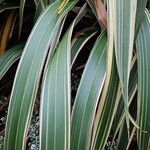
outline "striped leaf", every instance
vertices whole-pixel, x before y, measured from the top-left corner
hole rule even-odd
[[[84,150],[89,148],[90,140],[92,131],[92,127],[95,113],[100,94],[101,93],[105,78],[106,72],[106,53],[107,41],[106,34],[104,31],[97,40],[91,53],[86,66],[78,89],[72,114],[71,127],[71,150]]]
[[[115,46],[116,58],[118,69],[118,71],[122,88],[123,88],[123,96],[126,101],[128,100],[128,87],[129,75],[130,71],[132,54],[133,48],[134,30],[135,25],[136,7],[136,0],[113,0],[114,6],[114,25],[115,23],[114,30]],[[127,104],[126,105],[127,107]]]
[[[8,70],[14,63],[15,61],[19,59],[22,53],[22,50],[24,46],[24,44],[20,44],[6,51],[5,54],[0,57],[0,79],[2,79],[2,78]]]
[[[137,76],[138,78],[137,69],[137,64],[135,60],[133,60],[134,62],[132,63],[134,63],[132,68],[130,72],[130,73],[129,88],[128,86],[129,90],[129,101],[128,105],[130,106],[131,103],[137,91]],[[118,127],[119,122],[124,119],[121,119],[125,117],[124,104],[122,95],[120,95],[120,102],[116,115],[114,121],[114,126],[113,124],[115,132]]]
[[[125,103],[126,112],[126,116],[127,126],[129,130],[129,117],[127,112],[129,111],[128,108],[128,92],[129,76],[131,67],[131,63],[133,48],[134,40],[134,36],[135,22],[136,14],[137,0],[113,0],[113,10],[114,32],[115,49],[116,59],[118,70],[119,76],[123,94],[124,101]]]
[[[53,40],[53,35],[55,35],[56,31],[60,25],[61,22],[64,17],[68,12],[76,3],[77,2],[69,2],[65,8],[60,15],[57,14],[57,10],[60,4],[59,2],[55,2],[55,3],[48,7],[47,8],[42,14],[36,23],[29,37],[23,52],[17,71],[10,100],[10,104],[8,114],[5,139],[5,149],[7,150],[14,149],[19,149],[21,150],[25,148],[25,140],[29,123],[31,118],[33,108],[38,88],[38,86],[47,54],[49,46]],[[53,52],[50,49],[49,53]]]
[[[56,150],[69,150],[70,148],[70,97],[70,64],[70,58],[71,40],[71,36],[73,28],[73,25],[70,30],[66,33],[61,42],[52,59],[53,60],[49,62],[47,70],[45,75],[42,92],[41,105],[41,122],[40,141],[41,139],[40,149],[47,150],[51,149]]]
[[[99,108],[97,112],[97,116],[98,116],[96,120],[95,118],[94,124],[92,138],[92,148],[94,147],[95,141],[97,135],[97,131],[99,127],[99,124],[102,113],[105,103],[105,101],[107,97],[107,92],[108,94],[111,78],[114,59],[113,56],[114,58],[114,46],[113,29],[113,25],[114,27],[113,20],[113,11],[112,2],[107,1],[109,2],[107,3],[108,13],[108,39],[107,56],[107,66],[106,73],[107,71],[105,83],[104,85],[102,94],[100,98],[100,102],[98,108]]]
[[[91,144],[93,144],[92,147],[93,150],[96,149],[104,149],[105,145],[107,141],[113,121],[116,111],[118,107],[119,102],[120,88],[118,88],[119,84],[119,77],[118,77],[116,64],[114,59],[113,58],[112,71],[111,76],[108,89],[106,98],[103,107],[99,104],[98,110],[101,109],[102,111],[102,112],[99,116],[99,112],[97,115],[95,119],[96,122],[98,122],[98,124],[96,123],[97,128],[95,137],[94,138],[94,143]]]
[[[47,65],[48,67],[45,72],[44,82],[43,86],[41,104],[42,105],[41,110],[41,116],[42,120],[41,121],[40,140],[41,140],[40,144],[40,148],[43,149],[70,149],[70,97],[70,91],[70,76],[69,78],[70,70],[70,62],[71,54],[70,56],[71,46],[71,38],[73,27],[82,19],[85,7],[83,6],[76,17],[70,29],[65,35],[59,45],[58,49],[54,55],[51,62],[51,60],[50,60]],[[54,85],[56,85],[54,91],[56,92],[50,92],[50,88]],[[58,85],[63,85],[61,86],[56,86]],[[50,131],[56,131],[54,132],[50,133],[52,132]],[[55,101],[59,101],[58,103]],[[48,111],[51,110],[53,111]],[[49,133],[51,134],[46,134]]]
[[[147,9],[145,12],[145,13],[139,32],[137,36],[136,45],[137,52],[138,68],[138,109],[139,107],[138,112],[139,126],[145,131],[147,131],[147,133],[140,131],[139,130],[138,139],[139,150],[149,149],[148,147],[150,136],[150,118],[149,120],[150,113],[149,109],[150,109],[150,71],[150,50],[149,52],[150,44],[149,40],[150,38],[150,15]]]
[[[127,130],[125,122],[125,118],[124,101],[122,95],[121,97],[122,92],[120,95],[120,100],[119,104],[118,109],[115,116],[114,121],[112,128],[113,141],[112,143],[114,142],[114,138],[115,139],[118,132],[119,130],[119,137],[117,139],[118,143],[117,141],[117,147],[120,149],[126,149],[126,147],[128,143],[128,139]],[[132,107],[131,102],[132,102],[135,95],[137,91],[137,66],[136,59],[133,59],[132,64],[133,64],[132,69],[130,73],[129,88],[129,101],[128,105]],[[137,113],[133,114],[136,115],[136,114]],[[136,112],[136,109],[135,110]],[[125,144],[122,144],[123,143]]]

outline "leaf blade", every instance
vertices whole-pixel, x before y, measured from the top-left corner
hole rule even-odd
[[[70,99],[70,76],[69,78],[70,70],[70,58],[71,36],[73,28],[73,24],[70,29],[65,35],[62,40],[54,56],[48,66],[44,81],[42,93],[42,98],[41,119],[41,141],[40,148],[43,149],[60,149],[64,150],[70,148]]]
[[[149,44],[150,32],[150,15],[147,9],[143,18],[143,21],[139,30],[139,32],[137,36],[136,45],[137,50],[138,68],[138,75],[139,73],[138,80],[138,88],[139,86],[138,95],[138,116],[139,124],[142,129],[143,130],[148,132],[146,133],[142,132],[144,131],[139,131],[138,136],[139,149],[148,149],[148,147],[150,135],[149,128],[150,130],[150,122],[149,117],[150,113],[149,112],[150,104],[149,100],[150,96],[149,92],[150,86],[150,74],[149,70],[150,66],[149,63],[149,59],[150,55],[149,50],[150,42]]]
[[[106,62],[105,58],[106,54],[106,36],[105,32],[103,32],[96,42],[92,52],[90,56],[83,74],[82,77],[78,90],[77,95],[75,101],[75,105],[73,109],[73,111],[71,123],[71,149],[74,150],[90,148],[89,147],[90,138],[92,130],[93,119],[98,101],[99,95],[100,95],[105,78],[105,72]]]

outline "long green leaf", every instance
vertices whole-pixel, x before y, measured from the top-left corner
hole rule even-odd
[[[137,66],[135,62],[133,66],[133,67],[130,73],[129,88],[129,101],[128,105],[130,106],[130,105],[137,90],[137,75],[138,77],[137,72]],[[125,112],[123,111],[124,109],[123,97],[121,95],[119,107],[117,113],[115,117],[114,124],[114,128],[116,128],[120,118],[123,118],[121,117],[125,116]]]
[[[73,110],[71,124],[71,150],[84,150],[89,148],[90,141],[92,130],[92,126],[94,118],[94,115],[96,111],[96,108],[102,88],[104,83],[106,72],[106,52],[107,42],[106,33],[103,32],[97,40],[93,49],[90,56],[83,74],[82,77],[77,93]]]
[[[120,93],[120,89],[118,89],[119,83],[119,79],[117,71],[117,69],[116,65],[115,60],[113,60],[112,69],[112,71],[110,81],[104,106],[99,105],[98,109],[102,109],[102,113],[97,115],[95,120],[99,122],[97,126],[98,126],[97,129],[94,143],[92,149],[104,149],[105,145],[107,141],[113,121],[116,111],[118,107],[119,101],[120,100],[118,96]]]
[[[41,117],[41,132],[40,130],[41,143],[40,145],[41,149],[70,149],[70,77],[68,76],[70,73],[70,64],[71,36],[74,25],[78,23],[81,19],[83,16],[85,6],[83,6],[76,17],[70,29],[65,35],[61,42],[57,51],[52,59],[52,63],[50,59],[48,66],[48,69],[46,70],[43,87],[42,94],[42,100]],[[50,87],[54,87],[55,84],[54,92],[52,93],[49,88]],[[60,102],[56,103],[56,101],[60,101]],[[56,86],[58,85],[63,85],[61,86]],[[51,131],[55,131],[56,132],[51,132]],[[60,122],[61,119],[61,124]],[[49,134],[46,133],[51,133]],[[60,100],[61,97],[61,101]]]
[[[136,0],[113,0],[114,6],[114,25],[115,23],[114,30],[115,46],[116,58],[118,69],[118,71],[122,88],[123,88],[123,95],[125,100],[127,101],[128,97],[128,83],[130,70],[133,47],[134,31],[135,24],[136,6]]]
[[[112,144],[113,143],[116,136],[119,130],[119,128],[120,130],[119,135],[117,147],[118,145],[119,149],[126,149],[127,142],[125,141],[128,141],[128,136],[125,137],[126,133],[126,126],[125,124],[123,128],[121,126],[124,122],[125,118],[124,101],[122,96],[120,94],[120,102],[118,108],[118,109],[115,116],[113,125],[112,130],[113,139],[112,142],[113,140]],[[129,87],[129,104],[128,102],[129,106],[130,106],[137,91],[137,67],[135,59],[136,60],[135,58],[133,61],[133,66],[130,74]],[[122,128],[120,129],[120,126]],[[121,144],[124,143],[123,145]]]
[[[74,1],[68,3],[60,15],[57,14],[57,10],[60,4],[59,2],[56,2],[47,8],[40,17],[34,27],[29,37],[19,64],[15,79],[11,96],[9,109],[8,114],[6,130],[5,143],[5,148],[6,150],[15,149],[20,149],[20,150],[25,148],[25,139],[27,132],[28,127],[31,117],[34,104],[36,95],[37,94],[38,86],[42,72],[43,67],[47,54],[50,43],[51,44],[53,37],[53,35],[55,35],[56,30],[60,25],[61,21],[71,8],[75,5],[77,1],[75,3]],[[51,51],[48,52],[51,53]]]
[[[138,110],[138,114],[139,124],[142,129],[143,130],[148,132],[146,133],[142,132],[144,131],[139,131],[138,140],[139,150],[144,150],[149,149],[148,144],[149,144],[150,134],[150,118],[149,120],[150,112],[150,71],[150,50],[149,52],[150,44],[149,40],[150,38],[150,15],[147,9],[145,12],[145,14],[143,20],[143,21],[139,30],[139,32],[137,36],[136,45],[137,51],[138,69]]]
[[[133,49],[134,39],[134,34],[135,24],[136,14],[137,0],[113,0],[113,11],[114,31],[115,49],[116,59],[118,70],[120,80],[123,94],[124,102],[125,102],[126,112],[128,112],[128,91],[129,77],[131,66],[131,62]],[[127,114],[126,115],[127,126],[129,129],[129,118]]]
[[[70,71],[70,58],[71,40],[71,36],[73,28],[73,25],[70,30],[66,33],[58,47],[55,54],[50,62],[48,66],[43,85],[41,104],[41,129],[40,134],[41,132],[40,138],[41,141],[40,148],[44,150],[50,150],[48,149],[59,150],[57,149],[65,150],[69,150],[70,148],[70,75],[69,77]]]
[[[8,70],[14,63],[15,61],[19,59],[22,53],[22,50],[24,46],[24,44],[20,44],[6,51],[5,54],[0,57],[0,79],[3,77]]]
[[[100,108],[104,108],[106,97],[107,99],[107,92],[108,94],[111,78],[114,59],[114,46],[113,29],[113,25],[114,27],[113,20],[113,11],[112,2],[110,1],[109,3],[109,0],[107,4],[108,12],[108,39],[107,56],[107,68],[106,73],[107,71],[106,78],[102,94],[100,98],[100,102],[98,107],[99,109],[97,111],[97,116],[99,116],[96,120],[95,118],[94,124],[92,138],[92,147],[94,146],[93,143],[94,145],[96,134],[97,136],[97,131],[99,126],[99,122],[102,114],[103,109]]]

